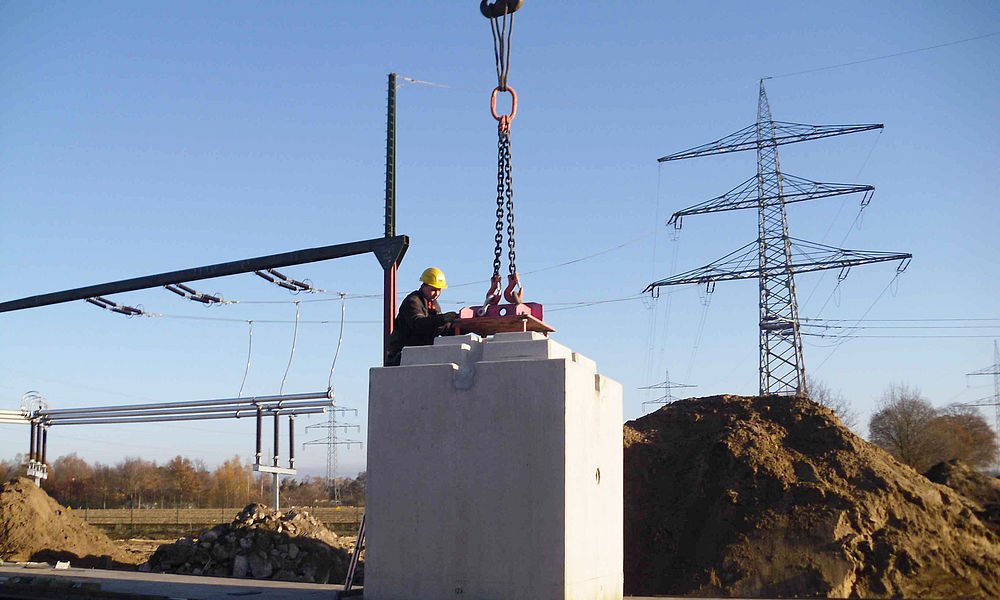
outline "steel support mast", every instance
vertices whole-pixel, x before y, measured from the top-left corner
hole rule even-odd
[[[811,125],[773,121],[763,78],[760,83],[756,123],[714,142],[659,158],[660,162],[754,149],[757,155],[756,180],[750,179],[721,196],[674,213],[668,223],[679,229],[684,216],[756,207],[758,215],[758,236],[756,241],[707,266],[651,283],[645,290],[651,292],[662,286],[692,283],[705,284],[710,293],[717,281],[750,278],[759,279],[759,394],[793,395],[805,393],[805,371],[794,279],[795,273],[840,267],[845,276],[850,266],[892,260],[901,260],[900,271],[908,264],[911,254],[847,250],[791,238],[787,224],[786,204],[819,198],[863,192],[862,208],[870,202],[873,186],[817,182],[782,174],[777,149],[778,145],[884,128],[882,124],[844,125]],[[785,191],[786,181],[791,186],[790,194]]]
[[[993,378],[993,396],[965,404],[969,406],[985,407],[990,406],[994,407],[995,429],[995,433],[998,443],[997,450],[997,454],[995,458],[995,465],[998,471],[1000,471],[1000,347],[995,339],[994,344],[994,355],[993,364],[987,367],[965,374],[968,376],[976,376],[991,375]]]
[[[756,128],[757,134],[757,189],[760,200],[758,209],[759,287],[760,323],[759,329],[760,377],[760,392],[785,394],[801,392],[805,381],[804,362],[794,282],[791,270],[792,260],[775,129],[765,88],[761,80]]]

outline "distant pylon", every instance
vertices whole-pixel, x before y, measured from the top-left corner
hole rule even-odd
[[[659,383],[638,388],[643,390],[654,389],[661,389],[665,390],[663,395],[656,399],[643,402],[642,405],[645,406],[648,404],[668,404],[679,399],[672,394],[672,390],[676,389],[697,387],[696,385],[672,382],[669,375],[669,370],[666,369],[664,381]]]
[[[360,430],[358,425],[339,423],[337,419],[338,413],[352,411],[357,415],[357,410],[333,406],[328,411],[327,422],[307,426],[306,429],[327,429],[327,436],[306,442],[302,446],[313,445],[327,445],[326,470],[325,478],[328,487],[329,499],[338,506],[341,502],[340,490],[336,483],[336,479],[338,471],[338,446],[356,444],[361,445],[361,441],[341,439],[338,435],[338,430],[346,430],[351,429]]]
[[[851,266],[900,259],[899,272],[906,268],[912,254],[846,250],[789,237],[785,204],[863,191],[862,207],[870,201],[873,186],[817,182],[782,174],[778,158],[777,145],[884,128],[882,124],[846,125],[811,125],[773,121],[763,78],[760,82],[757,122],[717,141],[660,158],[660,162],[754,149],[757,154],[757,176],[719,197],[674,213],[668,223],[679,229],[685,215],[754,208],[758,210],[758,237],[755,241],[709,265],[649,284],[644,291],[651,292],[662,286],[694,283],[705,284],[710,294],[716,281],[751,278],[759,279],[759,385],[760,394],[791,395],[805,393],[805,374],[800,327],[793,274],[824,269],[841,268],[843,277]]]
[[[966,374],[968,376],[992,375],[994,391],[992,397],[988,397],[972,402],[965,404],[969,406],[993,406],[995,413],[995,433],[998,443],[997,454],[995,458],[995,466],[1000,471],[1000,349],[996,340],[994,342],[994,361],[992,365]]]

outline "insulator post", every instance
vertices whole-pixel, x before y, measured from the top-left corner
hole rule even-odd
[[[274,415],[273,447],[274,448],[273,461],[273,466],[278,467],[279,465],[279,412],[275,410]]]
[[[294,415],[289,415],[289,468],[294,470],[294,463],[295,459],[294,452]]]
[[[35,447],[36,425],[35,421],[30,422],[30,436],[28,458],[29,463],[33,461],[35,457],[34,452]]]
[[[258,406],[256,413],[256,445],[255,464],[259,466],[261,464],[262,450],[262,409]]]

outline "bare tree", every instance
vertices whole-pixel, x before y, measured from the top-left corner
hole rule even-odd
[[[976,468],[983,468],[990,465],[997,451],[997,443],[994,431],[974,407],[953,404],[941,409],[935,409],[916,389],[905,384],[894,384],[884,392],[876,412],[869,423],[870,441],[885,449],[898,459],[921,472],[939,462],[958,459]]]
[[[844,396],[840,390],[833,391],[823,380],[807,378],[806,387],[810,399],[828,408],[834,412],[845,426],[853,431],[858,424],[858,415]]]
[[[975,407],[966,406],[959,404],[952,404],[939,411],[937,416],[932,423],[931,431],[936,439],[936,445],[940,453],[938,462],[954,459],[958,459],[975,468],[986,468],[992,463],[997,451],[997,440],[993,430]]]
[[[873,414],[869,423],[869,437],[871,442],[885,449],[902,462],[922,472],[935,463],[937,441],[931,431],[932,424],[937,414],[930,402],[923,397],[917,388],[901,383],[891,385],[883,394],[878,406],[878,410]]]
[[[25,475],[24,458],[22,454],[18,453],[13,460],[7,459],[0,462],[0,483]]]

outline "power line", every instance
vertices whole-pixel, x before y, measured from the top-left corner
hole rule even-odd
[[[1000,328],[1000,324],[994,325],[913,325],[909,326],[905,325],[838,325],[826,324],[802,323],[803,327],[811,327],[819,329],[846,329],[851,330],[876,329],[904,329],[908,330],[915,329],[985,329]]]
[[[668,223],[680,227],[684,216],[756,208],[758,215],[758,235],[754,241],[708,265],[650,283],[643,292],[652,292],[660,287],[694,283],[706,286],[709,294],[717,281],[756,278],[759,283],[759,394],[793,395],[805,392],[805,372],[797,297],[794,276],[805,272],[839,268],[842,280],[850,267],[898,259],[897,275],[904,270],[913,256],[908,253],[863,251],[840,248],[790,237],[785,206],[796,202],[863,192],[862,208],[875,188],[869,185],[819,182],[782,173],[779,164],[777,146],[884,128],[882,124],[834,125],[812,125],[774,120],[762,78],[759,89],[757,119],[755,123],[717,140],[658,158],[662,162],[755,149],[757,157],[756,174],[722,195],[673,213]]]
[[[1000,35],[1000,31],[990,33],[972,37],[914,49],[853,61],[793,72],[767,77],[770,79],[782,78],[834,69],[887,59],[946,47],[979,40],[995,36]]]
[[[859,339],[872,338],[895,339],[945,339],[949,338],[962,339],[987,338],[996,338],[997,334],[984,334],[926,335],[921,334],[907,335],[867,335],[845,334],[824,334],[818,333],[802,332],[802,335],[815,337],[837,339]],[[817,370],[829,359],[829,355],[816,369]],[[838,343],[833,347],[838,348],[843,344]]]
[[[911,318],[889,319],[830,319],[808,318],[804,317],[799,319],[803,322],[867,322],[978,322],[995,321],[1000,322],[1000,318],[971,318],[959,317],[937,318]]]

